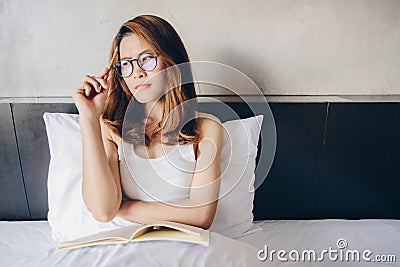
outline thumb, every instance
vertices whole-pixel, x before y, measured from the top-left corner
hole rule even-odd
[[[99,76],[102,78],[109,72],[109,68],[107,67],[105,68],[101,71],[101,72]]]
[[[106,79],[107,84],[111,84],[110,83],[112,79],[112,75],[108,75]]]

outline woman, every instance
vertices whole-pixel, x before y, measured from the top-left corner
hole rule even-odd
[[[142,15],[124,23],[121,27],[113,42],[110,59],[113,68],[106,67],[98,77],[86,75],[79,86],[71,92],[79,113],[83,147],[83,176],[82,193],[85,204],[96,220],[107,223],[117,217],[133,222],[145,224],[160,220],[168,220],[200,227],[207,229],[211,226],[217,206],[220,184],[220,154],[222,145],[223,131],[220,121],[212,115],[198,112],[196,96],[193,81],[182,85],[182,70],[189,70],[177,66],[187,66],[189,59],[182,40],[170,24],[157,16],[149,15]],[[139,166],[151,166],[158,162],[167,160],[166,155],[173,157],[177,146],[193,157],[195,164],[185,163],[186,168],[191,168],[190,180],[180,177],[176,173],[168,178],[175,179],[177,191],[161,186],[161,190],[153,190],[151,198],[142,193],[147,189],[141,187],[139,180],[146,184],[147,188],[155,188],[159,185],[166,184],[164,178],[149,175],[149,168],[143,168]],[[129,171],[122,172],[124,162],[131,166],[138,166]],[[171,167],[164,167],[163,173],[175,173]],[[123,151],[122,146],[128,144],[131,148],[129,152]],[[187,197],[183,197],[180,190],[187,190]],[[191,72],[185,71],[185,76],[191,76]],[[174,192],[178,192],[179,196],[173,196]],[[169,196],[158,197],[164,193]],[[128,198],[122,198],[123,192]]]

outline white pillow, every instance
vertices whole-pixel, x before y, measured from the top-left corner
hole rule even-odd
[[[98,232],[109,227],[109,224],[96,221],[86,207],[81,194],[82,188],[82,145],[79,119],[79,115],[74,114],[56,113],[45,113],[43,116],[45,122],[48,139],[50,154],[50,160],[47,184],[48,188],[48,204],[49,208],[48,215],[48,220],[52,230],[52,236],[54,240],[62,242]]]
[[[74,239],[101,231],[119,227],[119,225],[127,225],[127,221],[120,218],[106,223],[96,221],[86,207],[82,197],[82,144],[79,121],[79,115],[63,113],[46,113],[43,116],[45,122],[51,156],[48,175],[48,203],[49,207],[48,220],[52,230],[52,236],[55,241],[62,242]],[[210,230],[232,238],[236,238],[243,235],[262,230],[261,228],[253,224],[254,174],[258,141],[263,115],[259,115],[254,117],[229,121],[222,123],[225,129],[223,147],[221,153],[221,188],[217,211]]]
[[[224,131],[223,147],[221,153],[221,182],[220,197],[218,203],[217,210],[210,230],[232,238],[237,238],[241,236],[263,230],[258,226],[253,223],[253,210],[255,171],[258,141],[262,123],[263,115],[260,115],[250,118],[227,121],[223,123]]]

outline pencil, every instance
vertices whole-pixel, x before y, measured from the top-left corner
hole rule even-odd
[[[99,78],[106,79],[107,79],[109,74],[110,73],[112,64],[117,54],[118,48],[117,50],[117,46],[114,51],[113,55],[110,61],[108,66],[107,67],[108,71],[101,77]],[[111,91],[109,89],[108,94],[109,97]],[[101,90],[103,88],[101,84],[100,87]]]
[[[113,55],[110,61],[108,66],[107,67],[108,71],[107,72],[103,77],[104,80],[109,74],[111,70],[112,64],[117,54],[118,50],[117,46],[114,51]]]

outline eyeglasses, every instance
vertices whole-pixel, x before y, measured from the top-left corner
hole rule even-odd
[[[127,78],[128,77],[133,73],[134,67],[133,62],[136,61],[138,66],[144,71],[148,72],[153,70],[156,68],[157,64],[157,55],[148,53],[146,53],[139,55],[138,59],[126,59],[118,61],[117,63],[112,66],[112,68],[116,70],[117,74],[123,78]]]

